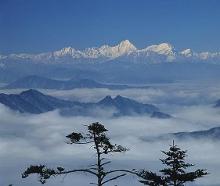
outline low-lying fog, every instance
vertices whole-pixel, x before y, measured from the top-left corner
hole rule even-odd
[[[94,162],[95,155],[88,146],[72,145],[66,144],[65,136],[73,131],[83,131],[84,125],[98,121],[104,124],[109,131],[109,135],[113,142],[127,147],[131,150],[122,154],[111,156],[112,162],[111,166],[130,169],[137,168],[145,168],[151,170],[157,170],[163,167],[159,159],[163,157],[161,150],[167,150],[172,141],[160,141],[150,142],[142,141],[140,137],[147,137],[156,136],[172,132],[202,130],[220,126],[220,109],[212,108],[215,101],[220,98],[220,86],[218,87],[214,84],[186,84],[180,83],[176,84],[151,86],[153,88],[145,89],[133,89],[119,90],[97,89],[77,89],[69,91],[49,90],[43,90],[43,92],[60,98],[80,101],[85,102],[95,102],[108,95],[114,96],[119,94],[139,101],[145,103],[151,103],[156,105],[163,111],[172,115],[172,119],[159,119],[147,117],[123,117],[111,119],[104,116],[100,118],[82,117],[66,117],[60,116],[58,111],[37,115],[29,115],[16,113],[1,105],[0,106],[0,185],[29,186],[35,186],[40,185],[35,175],[25,179],[21,179],[21,174],[28,165],[42,163],[51,167],[62,166],[69,168],[84,168]],[[212,186],[220,184],[220,160],[219,156],[220,152],[220,142],[208,140],[187,140],[175,142],[182,148],[188,150],[188,155],[187,160],[197,165],[193,168],[205,168],[211,174],[193,183],[197,185]],[[48,180],[47,186],[71,186],[69,185],[85,186],[94,181],[94,178],[83,174],[72,174],[74,175],[62,176]],[[134,176],[128,176],[111,183],[109,185],[131,186],[141,185]],[[10,92],[18,92],[21,90],[10,90]],[[0,92],[9,92],[7,89]]]

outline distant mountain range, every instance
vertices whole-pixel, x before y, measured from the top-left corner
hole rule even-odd
[[[57,109],[60,109],[60,113],[63,115],[89,115],[98,116],[100,111],[112,111],[110,116],[117,117],[121,116],[142,115],[148,115],[152,117],[161,118],[168,118],[172,117],[168,114],[160,112],[156,106],[149,104],[143,104],[127,98],[120,96],[116,96],[114,99],[109,96],[107,96],[99,102],[95,103],[83,103],[58,99],[54,97],[42,94],[42,93],[36,90],[30,89],[31,90],[24,91],[19,94],[0,94],[0,102],[11,109],[18,111],[22,113],[27,113],[38,114],[50,111]]]
[[[203,130],[188,132],[181,132],[165,134],[160,136],[154,137],[142,137],[141,139],[144,141],[148,141],[148,142],[160,140],[174,140],[172,139],[181,140],[192,140],[190,139],[199,140],[212,140],[217,141],[215,140],[220,140],[220,127],[215,127],[207,130]]]
[[[114,46],[104,45],[100,47],[95,47],[79,50],[69,47],[60,50],[37,54],[18,54],[0,55],[0,83],[10,83],[26,76],[33,75],[45,77],[53,79],[69,79],[73,78],[78,79],[92,79],[101,82],[107,82],[113,84],[137,84],[141,85],[151,83],[167,83],[185,80],[194,80],[198,81],[209,80],[215,80],[220,78],[220,52],[195,52],[189,49],[182,51],[177,51],[170,43],[165,43],[149,46],[143,49],[137,49],[130,41],[126,40]]]
[[[205,139],[220,140],[220,127],[216,127],[214,128],[210,128],[212,129],[198,131],[188,132],[180,132],[171,134],[176,138],[181,139],[183,139],[183,140],[188,138],[199,139]]]
[[[0,94],[0,103],[1,103],[13,110],[20,111],[18,112],[25,113],[30,113],[37,114],[46,112],[54,110],[59,108],[63,108],[72,107],[76,105],[81,105],[80,103],[67,101],[58,99],[51,96],[49,96],[45,95],[38,91],[31,89],[30,90],[24,91],[19,94],[8,94],[10,95],[4,94]]]
[[[207,61],[211,62],[220,60],[220,52],[195,52],[190,49],[185,49],[181,51],[177,51],[171,44],[167,43],[163,43],[155,45],[152,45],[142,49],[137,49],[129,40],[125,40],[114,46],[104,45],[100,47],[93,47],[80,50],[71,47],[67,47],[57,51],[43,53],[37,54],[28,54],[24,53],[20,54],[0,55],[0,62],[8,61],[12,60],[25,61],[37,62],[46,63],[79,63],[86,62],[90,63],[95,62],[108,62],[112,60],[118,59],[118,61],[140,62],[153,63],[169,62],[182,61]]]
[[[100,88],[117,89],[136,88],[137,88],[137,86],[120,85],[106,84],[100,83],[93,80],[87,79],[74,79],[63,81],[65,80],[56,80],[43,77],[34,75],[29,75],[31,76],[26,76],[15,81],[1,88],[6,89],[13,89],[17,88],[32,89],[49,89],[66,90],[70,90],[76,88]],[[138,87],[140,88],[148,88],[146,87]]]

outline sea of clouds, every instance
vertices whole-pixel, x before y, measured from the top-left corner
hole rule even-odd
[[[153,137],[168,133],[184,131],[206,130],[213,127],[220,126],[220,109],[213,108],[214,103],[220,96],[220,87],[209,83],[205,84],[177,83],[179,84],[159,85],[153,85],[147,89],[132,89],[120,90],[98,89],[78,89],[67,91],[53,90],[42,90],[43,92],[60,98],[85,102],[95,102],[101,99],[107,95],[115,96],[119,94],[139,101],[145,103],[151,103],[156,105],[164,112],[171,114],[174,118],[166,119],[162,119],[152,118],[145,116],[110,118],[105,114],[101,117],[67,117],[61,116],[58,110],[38,115],[22,114],[10,110],[1,104],[0,107],[0,185],[29,186],[36,186],[41,185],[37,180],[37,176],[31,176],[25,179],[21,179],[21,173],[31,164],[45,164],[51,167],[62,166],[68,169],[75,168],[85,168],[89,165],[93,164],[95,160],[95,155],[92,148],[88,146],[74,145],[70,145],[66,143],[65,136],[73,131],[77,131],[81,132],[85,131],[85,125],[98,121],[104,124],[109,131],[108,134],[113,143],[118,143],[130,149],[128,152],[109,156],[112,161],[110,168],[140,169],[144,168],[155,171],[163,167],[159,159],[163,157],[161,150],[166,150],[172,142],[171,140],[160,141],[160,140],[151,142],[142,140],[143,137]],[[220,152],[220,141],[202,140],[188,140],[175,142],[182,148],[188,150],[188,161],[196,164],[195,168],[205,168],[211,173],[207,176],[196,181],[193,185],[214,186],[220,185],[220,160],[219,156]],[[71,186],[69,185],[84,186],[96,180],[92,177],[84,174],[73,174],[66,176],[62,176],[50,179],[47,183],[48,186]],[[128,186],[141,185],[135,176],[128,176],[108,184],[115,185]],[[18,92],[22,90],[10,90],[11,92]],[[8,90],[2,90],[2,92],[9,92]]]

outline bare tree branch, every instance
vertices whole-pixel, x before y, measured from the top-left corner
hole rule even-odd
[[[101,124],[97,122],[87,126],[88,133],[85,134],[81,133],[73,132],[65,137],[69,140],[68,144],[92,144],[93,149],[95,150],[96,156],[96,163],[91,165],[86,169],[75,169],[66,171],[61,167],[57,167],[57,170],[49,169],[45,165],[35,166],[30,166],[22,175],[23,179],[27,177],[31,174],[39,174],[39,181],[43,184],[52,176],[62,175],[66,175],[71,173],[80,172],[88,173],[94,175],[97,179],[97,183],[90,183],[95,184],[99,186],[103,186],[104,184],[117,179],[124,176],[128,173],[137,175],[137,173],[133,171],[120,169],[121,170],[114,170],[106,171],[105,168],[106,165],[111,163],[111,161],[106,161],[104,157],[110,153],[117,153],[126,152],[128,149],[120,145],[114,144],[111,143],[109,138],[106,135],[107,129]],[[112,178],[108,179],[106,177],[112,173],[120,173],[120,175],[115,174]]]
[[[115,180],[119,178],[127,175],[126,173],[119,175],[109,179],[103,182],[102,185],[103,185],[111,181]]]

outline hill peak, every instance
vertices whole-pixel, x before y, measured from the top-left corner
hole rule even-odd
[[[28,90],[23,91],[19,94],[22,95],[44,95],[42,93],[34,89],[30,89]]]

